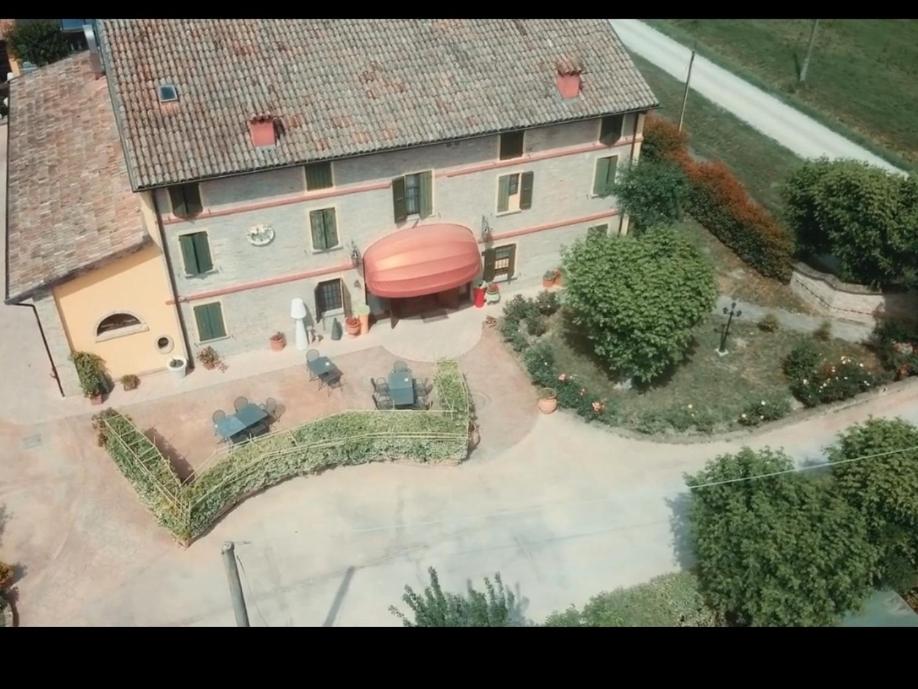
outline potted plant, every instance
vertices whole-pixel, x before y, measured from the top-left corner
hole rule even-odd
[[[198,359],[205,368],[211,370],[218,366],[220,362],[220,356],[212,346],[206,346],[198,352],[197,357]]]
[[[271,349],[274,351],[278,351],[283,350],[286,344],[286,340],[285,336],[282,332],[278,331],[273,334],[269,339]]]
[[[499,286],[496,282],[492,282],[487,285],[486,297],[487,303],[492,304],[498,303],[500,300]]]
[[[124,391],[128,391],[136,389],[139,385],[140,381],[139,377],[133,374],[128,374],[121,377],[120,382],[122,383]]]
[[[360,334],[364,335],[368,332],[369,328],[370,307],[365,304],[361,304],[354,307],[354,314],[358,317],[360,326]]]
[[[76,352],[72,356],[82,391],[85,396],[90,399],[93,404],[101,404],[105,394],[109,389],[109,381],[105,373],[104,362],[98,355],[86,352]]]
[[[352,315],[352,316],[345,318],[345,325],[348,335],[355,337],[359,335],[361,330],[360,323],[360,319],[357,317]]]
[[[168,362],[167,368],[176,378],[182,378],[186,376],[187,362],[184,358],[174,357]]]
[[[543,288],[549,288],[555,286],[559,277],[559,271],[556,269],[550,269],[543,274]]]
[[[551,414],[556,410],[558,405],[557,396],[555,390],[548,388],[543,388],[540,393],[540,398],[538,402],[538,407],[541,412],[545,414]]]

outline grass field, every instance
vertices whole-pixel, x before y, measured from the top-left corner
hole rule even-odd
[[[771,92],[900,167],[918,170],[918,19],[850,19],[820,20],[806,81],[802,86],[798,84],[799,69],[804,58],[813,20],[761,20],[679,19],[675,20],[652,20],[647,23],[687,46],[696,42],[699,53]]]
[[[690,92],[687,105],[684,126],[690,135],[690,145],[695,154],[703,158],[721,160],[731,168],[754,199],[779,216],[781,211],[780,189],[786,179],[804,161],[791,151],[695,92]],[[685,85],[637,55],[632,54],[632,58],[660,102],[659,113],[673,120],[678,120]]]

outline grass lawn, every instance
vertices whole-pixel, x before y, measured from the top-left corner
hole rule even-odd
[[[723,431],[740,427],[736,420],[748,405],[765,397],[791,397],[787,382],[781,369],[784,358],[798,342],[811,336],[784,330],[769,333],[759,330],[755,324],[734,321],[728,343],[729,355],[722,357],[716,354],[724,318],[712,314],[696,328],[694,348],[685,362],[657,384],[644,389],[621,390],[616,388],[606,369],[594,358],[590,342],[576,333],[567,322],[562,310],[549,318],[549,331],[545,336],[554,351],[557,369],[588,382],[592,394],[619,405],[623,426],[657,433],[658,428],[648,428],[642,417],[688,408],[711,417],[714,431]],[[817,343],[828,357],[836,358],[844,354],[851,356],[878,371],[878,361],[867,347],[838,340]]]
[[[694,242],[702,252],[710,258],[713,265],[719,294],[765,307],[809,314],[817,313],[793,292],[789,286],[773,279],[764,277],[742,260],[728,247],[701,225],[688,216],[678,227]]]
[[[804,58],[813,20],[679,19],[675,20],[651,20],[650,24],[683,44],[690,45],[697,40],[699,53],[766,89],[901,167],[918,169],[918,128],[915,114],[918,110],[918,21],[906,19],[846,19],[820,20],[805,85],[798,85],[799,68]]]
[[[722,108],[694,92],[690,92],[687,104],[684,125],[690,136],[690,145],[693,152],[701,158],[721,160],[731,168],[753,198],[780,218],[783,206],[780,196],[780,189],[785,181],[804,161],[791,151],[747,124]],[[660,102],[659,114],[678,122],[685,84],[633,53],[632,58]]]

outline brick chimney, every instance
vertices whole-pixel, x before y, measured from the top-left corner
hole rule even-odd
[[[272,147],[276,145],[276,134],[275,119],[269,115],[256,115],[249,119],[249,128],[252,144],[257,148],[261,148]]]
[[[581,79],[582,68],[579,61],[565,58],[557,62],[556,85],[560,94],[563,99],[569,99],[576,98],[580,93],[582,89],[582,77]]]

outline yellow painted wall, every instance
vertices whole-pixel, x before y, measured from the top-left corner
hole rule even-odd
[[[54,297],[72,349],[95,353],[103,358],[111,375],[116,379],[125,374],[142,374],[165,368],[172,356],[186,357],[175,307],[166,303],[171,297],[159,246],[151,245],[138,252],[113,262],[54,288]],[[104,318],[117,312],[128,312],[138,317],[147,328],[142,331],[98,341],[96,334],[98,323]],[[155,342],[162,336],[171,337],[174,346],[170,353],[159,353]]]

